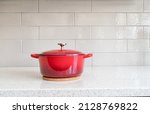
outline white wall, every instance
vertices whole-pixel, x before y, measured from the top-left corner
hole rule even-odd
[[[66,49],[73,49],[82,51],[86,53],[93,53],[94,57],[86,60],[86,65],[91,65],[95,66],[100,65],[150,65],[150,51],[149,47],[150,27],[150,0],[0,0],[0,66],[38,66],[38,61],[31,58],[30,55],[32,53],[39,53],[43,51],[54,49],[60,49],[57,45],[58,42],[66,42],[67,44]]]

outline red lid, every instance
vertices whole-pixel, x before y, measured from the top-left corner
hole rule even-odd
[[[44,52],[41,54],[39,55],[46,55],[44,56],[49,55],[55,55],[59,56],[60,54],[60,56],[65,55],[63,56],[68,55],[80,55],[84,53],[78,51],[72,50],[50,50],[45,52]]]
[[[51,50],[41,53],[40,55],[48,56],[52,55],[52,56],[56,55],[59,56],[72,55],[79,55],[84,54],[82,52],[74,50],[63,50],[62,47],[66,45],[67,44],[59,43],[57,44],[61,46],[61,48],[60,50]]]

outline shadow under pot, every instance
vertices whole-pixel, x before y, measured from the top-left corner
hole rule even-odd
[[[92,57],[92,54],[85,54],[79,51],[71,50],[66,50],[62,49],[63,45],[64,46],[66,45],[62,43],[59,43],[57,44],[61,46],[61,48],[60,50],[51,50],[44,52],[40,54],[31,54],[31,57],[39,59],[40,69],[42,76],[43,74],[43,79],[48,80],[66,80],[75,79],[79,77],[82,74],[84,65],[84,59],[87,58]]]

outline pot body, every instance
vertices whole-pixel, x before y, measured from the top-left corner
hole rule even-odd
[[[75,56],[39,56],[39,61],[41,74],[45,77],[48,78],[69,78],[73,77],[80,76],[83,71],[84,59],[84,55],[79,55]]]

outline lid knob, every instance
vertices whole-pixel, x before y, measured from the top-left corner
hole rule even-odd
[[[67,46],[67,43],[66,43],[58,43],[59,46],[61,46],[61,51],[62,49],[66,44]]]

